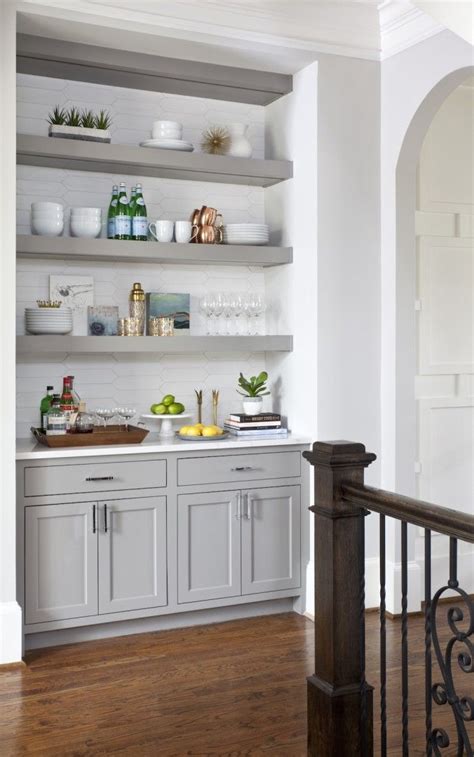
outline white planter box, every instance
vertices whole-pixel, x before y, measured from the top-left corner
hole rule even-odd
[[[111,134],[109,130],[107,130],[92,128],[76,127],[64,125],[49,125],[49,136],[61,138],[100,142],[111,143]]]

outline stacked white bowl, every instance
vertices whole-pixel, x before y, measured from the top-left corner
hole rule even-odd
[[[72,309],[68,307],[52,308],[25,308],[25,321],[26,331],[32,334],[67,334],[72,331],[73,325]]]
[[[71,208],[70,215],[70,227],[71,235],[75,237],[94,238],[100,236],[102,225],[102,209],[95,207],[77,207]]]
[[[228,244],[255,245],[263,245],[268,244],[269,238],[269,230],[267,224],[251,223],[243,223],[239,224],[226,224],[224,228],[224,243]]]
[[[64,229],[64,207],[59,203],[44,201],[40,201],[31,203],[31,227],[33,234],[40,235],[57,236],[61,235]]]
[[[152,128],[152,139],[161,139],[182,140],[182,135],[183,127],[181,123],[174,121],[159,120],[154,122]]]

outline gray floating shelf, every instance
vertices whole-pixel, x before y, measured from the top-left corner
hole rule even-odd
[[[199,153],[192,153],[115,144],[102,144],[93,142],[19,134],[17,138],[17,163],[26,165],[43,166],[74,170],[103,172],[141,176],[268,187],[292,177],[293,170],[291,161],[237,158]]]
[[[194,265],[235,265],[267,267],[291,263],[293,256],[292,248],[268,246],[221,245],[188,244],[148,242],[133,242],[102,239],[88,239],[69,237],[56,237],[25,235],[18,235],[17,240],[17,256],[23,258],[46,259],[56,259],[80,262],[85,261],[150,263],[164,263]]]
[[[225,353],[238,352],[291,352],[293,347],[293,337],[288,335],[242,336],[202,336],[182,335],[171,337],[115,337],[28,335],[17,337],[17,355],[45,353],[49,354],[108,353],[203,353],[221,352]]]
[[[233,67],[116,49],[19,33],[17,40],[17,71],[23,73],[129,88],[261,105],[265,105],[292,91],[292,75]]]

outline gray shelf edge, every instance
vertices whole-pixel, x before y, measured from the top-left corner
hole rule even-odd
[[[116,49],[19,33],[17,37],[17,71],[22,73],[144,90],[233,101],[265,106],[292,91],[292,75],[212,64]]]
[[[195,181],[204,181],[266,187],[293,177],[293,164],[289,161],[240,158],[146,148],[128,145],[108,144],[31,135],[17,134],[17,160],[18,164],[45,166],[90,171],[120,173]]]
[[[291,352],[293,348],[293,337],[288,335],[238,336],[217,336],[183,335],[171,337],[113,337],[37,335],[18,335],[17,340],[17,354],[39,354],[134,353],[176,353],[251,352]]]
[[[109,240],[110,239],[84,239],[64,236],[54,237],[27,235],[17,235],[17,257],[40,259],[65,259],[78,261],[121,262],[132,262],[152,264],[223,265],[258,266],[267,267],[292,263],[294,251],[289,247],[232,245],[205,245],[149,242],[145,243]]]

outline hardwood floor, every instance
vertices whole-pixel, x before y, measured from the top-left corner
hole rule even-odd
[[[0,757],[31,755],[89,757],[95,755],[128,755],[144,757],[235,757],[267,755],[274,757],[303,757],[306,753],[306,675],[312,673],[313,623],[294,613],[209,626],[118,638],[28,652],[24,668],[0,670]],[[423,754],[424,715],[423,692],[423,618],[410,618],[410,725],[412,740],[411,756]],[[397,700],[400,672],[398,651],[400,622],[388,620],[389,670],[390,756],[401,755],[398,723],[400,709]],[[378,620],[376,614],[367,615],[368,681],[375,683],[378,664]],[[446,708],[438,708],[436,723],[452,724]],[[378,710],[378,695],[375,691],[374,709]]]

